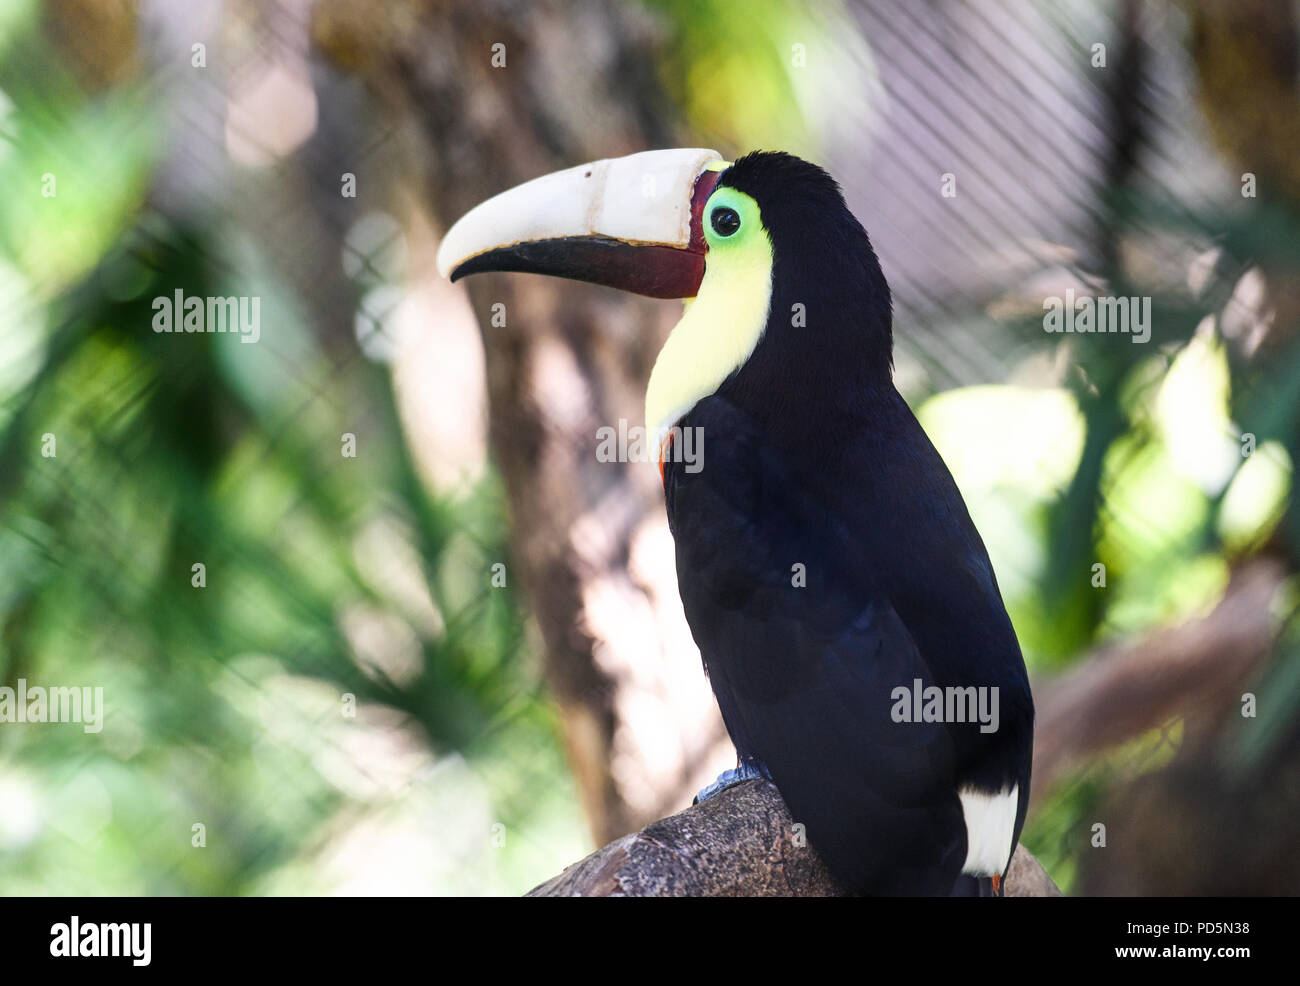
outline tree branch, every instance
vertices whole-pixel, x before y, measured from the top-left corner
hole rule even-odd
[[[734,786],[709,800],[616,840],[570,867],[526,895],[537,897],[588,896],[840,896],[844,895],[812,847],[796,835],[795,824],[774,785],[758,779]],[[1022,847],[1017,847],[1006,883],[1007,896],[1061,896],[1060,891],[1036,860]]]
[[[1261,557],[1236,570],[1220,602],[1202,618],[1106,646],[1077,662],[1057,677],[1033,682],[1037,715],[1033,769],[1033,804],[1049,792],[1057,780],[1086,759],[1180,715],[1203,725],[1229,708],[1237,709],[1242,689],[1272,652],[1283,623],[1270,608],[1288,573],[1276,560]]]

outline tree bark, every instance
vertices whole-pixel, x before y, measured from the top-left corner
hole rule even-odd
[[[611,896],[845,896],[817,854],[802,836],[773,783],[757,779],[737,785],[708,800],[612,842],[528,893],[532,897]],[[1037,861],[1022,846],[1017,846],[1005,886],[1006,896],[1062,896],[1059,890]]]

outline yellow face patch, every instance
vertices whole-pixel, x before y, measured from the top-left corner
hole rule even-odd
[[[673,329],[652,370],[646,397],[646,427],[666,431],[701,399],[715,392],[719,385],[749,358],[759,341],[767,321],[772,285],[773,249],[757,204],[750,196],[726,186],[717,188],[707,201],[701,218],[707,247],[705,273],[696,299],[688,299],[683,317]]]

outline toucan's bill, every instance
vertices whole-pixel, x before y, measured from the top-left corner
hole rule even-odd
[[[704,271],[705,242],[701,214],[723,164],[716,150],[694,148],[651,151],[591,163],[540,177],[497,195],[465,214],[447,233],[436,256],[439,272],[454,281],[468,274],[492,271],[532,272],[586,281],[657,298],[692,298],[697,294]]]

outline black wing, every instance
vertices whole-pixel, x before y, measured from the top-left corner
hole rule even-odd
[[[936,684],[936,678],[890,598],[889,571],[855,526],[811,493],[806,477],[792,473],[789,457],[768,446],[746,416],[717,396],[700,403],[683,424],[703,429],[703,469],[691,474],[683,464],[668,463],[665,472],[669,515],[675,536],[679,583],[687,617],[703,656],[725,722],[741,756],[763,761],[795,817],[832,870],[852,889],[877,893],[949,894],[966,856],[966,831],[957,792],[962,748],[944,724],[893,721],[894,690]]]

